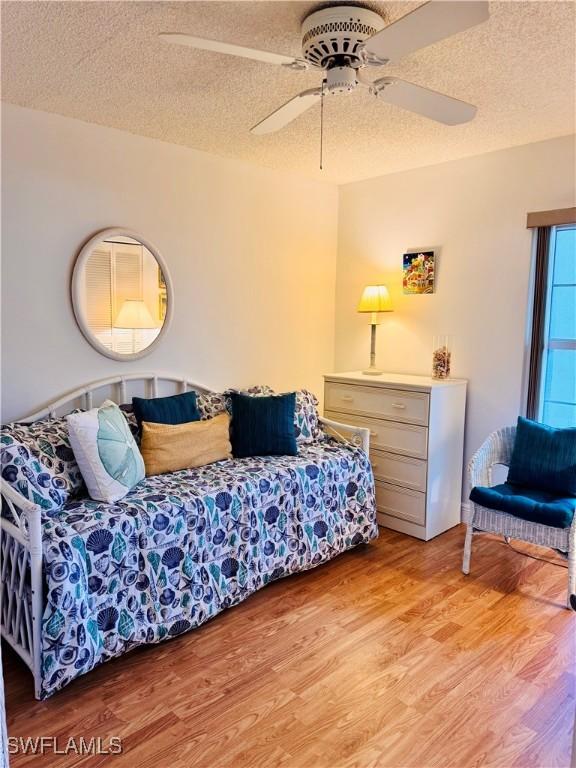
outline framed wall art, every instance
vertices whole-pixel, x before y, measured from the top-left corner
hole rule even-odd
[[[423,251],[419,252],[405,253],[403,256],[403,290],[404,294],[429,294],[434,293],[435,281],[435,255],[434,251]]]

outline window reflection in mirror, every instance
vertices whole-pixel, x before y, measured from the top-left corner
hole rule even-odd
[[[156,259],[149,249],[137,240],[123,236],[115,236],[99,242],[93,247],[86,261],[80,285],[80,299],[85,320],[89,333],[106,349],[118,355],[132,355],[141,352],[151,345],[158,336],[165,322],[167,307],[167,290],[165,278]]]

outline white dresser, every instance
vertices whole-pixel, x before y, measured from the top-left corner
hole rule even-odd
[[[379,524],[421,539],[427,540],[458,524],[461,519],[463,448],[466,390],[467,382],[461,379],[435,380],[429,377],[397,374],[364,375],[360,371],[325,375],[324,412],[327,419],[370,428],[370,454],[375,480]]]

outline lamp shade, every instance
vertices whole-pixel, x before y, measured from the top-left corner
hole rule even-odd
[[[129,299],[124,301],[114,322],[114,327],[120,329],[150,329],[157,328],[158,324],[153,318],[148,308],[143,300],[133,299]]]
[[[392,304],[387,287],[384,285],[370,285],[365,287],[360,300],[357,311],[360,312],[371,313],[388,312],[393,311]]]

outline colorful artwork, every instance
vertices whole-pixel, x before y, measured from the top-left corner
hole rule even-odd
[[[160,324],[164,323],[167,311],[167,289],[165,277],[160,266],[158,264],[158,286],[159,290],[158,299],[158,317]]]
[[[405,294],[427,294],[434,293],[434,276],[435,272],[434,263],[435,259],[434,255],[434,251],[425,251],[418,253],[407,253],[403,255],[403,288]]]
[[[159,319],[160,323],[163,323],[165,319],[167,311],[167,296],[166,292],[159,292],[159,302],[158,311]]]

